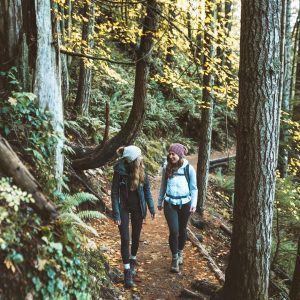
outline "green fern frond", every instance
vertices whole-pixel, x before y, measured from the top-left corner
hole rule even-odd
[[[76,214],[72,212],[67,212],[59,215],[59,219],[60,219],[62,223],[71,225],[76,226],[79,230],[83,230],[87,232],[89,232],[95,235],[96,236],[98,236],[96,229],[91,226],[87,224]]]
[[[80,192],[73,195],[66,194],[63,206],[65,211],[65,208],[69,208],[69,209],[74,206],[76,207],[77,206],[87,201],[96,201],[97,199],[97,197],[92,194],[84,192]]]
[[[93,211],[87,210],[86,211],[82,211],[77,213],[77,216],[79,216],[81,220],[90,219],[107,219],[105,215],[97,211]]]

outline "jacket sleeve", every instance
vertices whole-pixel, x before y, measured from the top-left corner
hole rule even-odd
[[[166,192],[166,169],[167,168],[163,167],[162,172],[161,184],[160,189],[158,200],[158,207],[161,207],[163,202],[164,197]]]
[[[191,207],[196,207],[197,205],[198,190],[197,186],[196,173],[194,168],[190,164],[189,171],[189,175],[190,181],[189,185],[191,198]]]
[[[143,187],[145,199],[147,204],[148,208],[149,209],[151,214],[155,214],[155,211],[154,204],[150,188],[150,184],[149,179],[147,173],[145,173],[145,181]]]
[[[119,184],[119,174],[116,172],[114,172],[111,189],[111,199],[112,203],[113,217],[116,221],[120,220],[120,207],[119,203],[120,199]]]

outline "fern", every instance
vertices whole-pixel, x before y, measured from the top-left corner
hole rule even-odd
[[[74,207],[78,206],[82,203],[89,201],[96,201],[97,199],[97,197],[92,194],[84,192],[80,192],[73,195],[65,194],[63,194],[63,198],[64,198],[61,210],[64,211],[68,211]]]
[[[82,212],[78,212],[77,214],[80,218],[81,219],[83,220],[88,219],[86,220],[93,219],[106,219],[106,216],[103,214],[97,211],[80,211]]]
[[[71,225],[75,226],[80,230],[82,230],[93,234],[96,236],[98,236],[98,234],[95,228],[85,223],[76,213],[72,212],[66,212],[59,215],[59,220],[65,225]]]
[[[85,211],[77,212],[77,207],[82,203],[89,201],[96,201],[97,197],[89,193],[84,192],[80,192],[73,195],[66,194],[62,194],[63,201],[61,205],[59,219],[62,224],[67,225],[71,225],[77,227],[79,230],[89,232],[97,236],[97,231],[91,226],[84,222],[85,219],[90,219],[95,218],[102,219],[106,218],[105,215],[97,211]]]

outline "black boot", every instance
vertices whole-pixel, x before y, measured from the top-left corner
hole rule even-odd
[[[130,269],[133,277],[135,276],[137,272],[136,269],[136,259],[131,259],[129,260],[130,264]]]
[[[126,288],[130,288],[133,287],[134,284],[131,271],[130,269],[125,269],[124,272],[124,284]]]

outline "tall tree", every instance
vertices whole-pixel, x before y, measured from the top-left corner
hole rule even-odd
[[[18,77],[23,88],[24,89],[30,88],[37,95],[40,108],[52,112],[52,125],[59,138],[55,147],[54,168],[55,176],[58,182],[61,181],[63,170],[63,156],[62,152],[64,136],[63,125],[63,113],[61,92],[60,71],[60,58],[58,49],[59,43],[57,32],[57,23],[55,18],[51,11],[54,11],[53,2],[49,0],[21,1],[9,1],[1,0],[0,5],[1,14],[4,10],[3,18],[4,30],[0,30],[1,42],[2,42],[0,62],[6,62],[6,69],[13,65],[21,66],[21,71],[19,67]],[[33,79],[33,87],[26,82],[26,78]]]
[[[75,102],[75,107],[78,112],[83,115],[87,115],[89,109],[90,95],[92,75],[92,68],[88,64],[86,58],[82,58],[80,62],[79,80],[78,85],[77,94]],[[94,44],[94,38],[93,38],[95,18],[95,8],[93,3],[86,2],[83,9],[83,17],[88,20],[87,22],[82,25],[82,40],[86,42],[88,49],[93,48]]]
[[[277,164],[277,154],[279,134],[280,102],[278,95],[278,87],[280,76],[280,30],[281,0],[267,1],[243,0],[241,8],[241,27],[238,116],[237,137],[237,148],[235,178],[235,197],[233,213],[233,226],[230,255],[223,292],[223,299],[250,300],[259,300],[268,299],[268,289],[270,258],[271,232],[275,186],[275,172]]]
[[[149,62],[151,50],[153,46],[153,37],[157,29],[158,21],[158,15],[159,7],[156,0],[148,0],[146,3],[146,14],[143,21],[143,30],[140,45],[137,54],[137,58],[135,80],[135,85],[133,99],[133,105],[126,123],[119,133],[108,141],[104,145],[99,145],[93,150],[82,157],[73,161],[73,167],[76,169],[86,169],[100,167],[115,157],[115,150],[122,145],[128,145],[134,140],[143,125],[147,103],[147,88],[149,69]]]
[[[282,33],[281,34],[283,38],[281,40],[282,45],[280,48],[282,49],[281,53],[282,61],[282,77],[280,86],[281,90],[280,94],[282,98],[282,105],[281,109],[284,114],[282,115],[282,119],[287,119],[287,115],[289,112],[290,92],[291,88],[292,57],[292,36],[291,17],[292,13],[291,4],[291,0],[286,0],[282,2],[284,6],[283,10],[281,28]],[[280,173],[281,177],[286,177],[288,168],[288,151],[287,147],[288,139],[288,132],[287,125],[281,121],[280,136],[279,154],[278,161],[278,166]]]
[[[63,54],[60,55],[61,59],[61,78],[62,84],[61,88],[62,92],[62,97],[64,102],[67,100],[69,92],[69,75],[67,59],[68,59],[67,55]],[[61,39],[61,43],[64,45],[66,41],[66,33],[65,35],[66,30],[65,17],[67,16],[65,12],[65,8],[62,4],[61,6],[59,6],[61,16],[60,27]]]
[[[199,131],[199,142],[198,153],[197,172],[198,194],[198,205],[197,209],[202,215],[206,199],[208,180],[211,145],[212,126],[213,116],[214,97],[213,93],[214,79],[213,71],[211,63],[212,58],[215,56],[215,51],[212,36],[209,32],[213,32],[215,30],[216,10],[215,2],[206,0],[205,3],[205,25],[208,27],[204,34],[204,45],[205,49],[203,57],[203,83],[202,104],[201,121]]]

